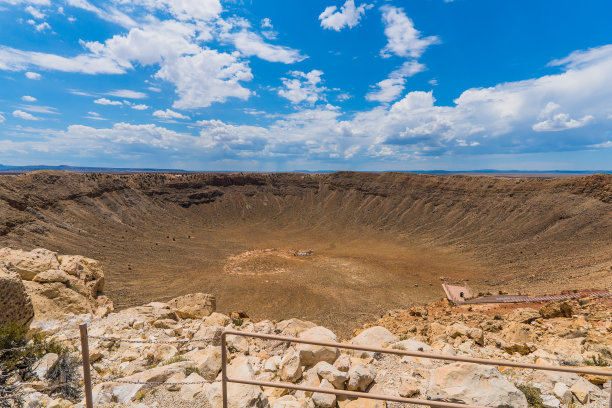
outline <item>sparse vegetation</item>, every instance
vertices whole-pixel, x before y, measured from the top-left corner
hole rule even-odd
[[[495,315],[493,318],[493,320],[502,320],[502,317],[499,315]]]
[[[530,407],[535,408],[544,408],[542,397],[541,399],[541,393],[539,389],[530,385],[522,384],[524,385],[517,385],[517,387],[525,396]]]
[[[585,359],[584,362],[585,365],[589,366],[608,367],[609,365],[608,361],[606,361],[599,353],[597,356],[593,356],[589,359]]]

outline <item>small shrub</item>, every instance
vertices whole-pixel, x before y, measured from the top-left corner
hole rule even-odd
[[[158,366],[164,366],[180,362],[185,361],[187,360],[181,355],[177,355],[169,359],[163,361],[158,364]]]
[[[473,312],[473,309],[470,305],[470,308],[469,306],[467,310],[471,312],[472,310]]]
[[[502,320],[502,317],[499,315],[495,315],[493,318],[493,320]]]
[[[600,355],[596,355],[598,356],[592,356],[591,359],[585,359],[584,362],[585,365],[591,366],[608,367],[609,363]]]
[[[196,367],[188,367],[185,369],[185,373],[187,377],[193,373],[195,373],[201,376],[202,376],[202,374],[200,370]]]
[[[242,326],[242,325],[244,322],[242,318],[232,318],[232,321],[235,326]]]
[[[57,363],[47,374],[47,379],[51,380],[54,383],[74,382],[79,380],[79,370],[82,362],[67,350],[64,350],[60,356]],[[81,391],[78,384],[70,384],[55,389],[52,393],[52,395],[61,397],[74,402],[81,400]]]
[[[528,385],[517,385],[517,387],[525,396],[530,407],[535,408],[542,408],[544,407],[542,399],[540,390],[538,388]]]

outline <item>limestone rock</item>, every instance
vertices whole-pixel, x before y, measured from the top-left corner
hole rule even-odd
[[[454,363],[434,369],[432,373],[427,393],[429,399],[448,402],[463,403],[473,405],[493,407],[503,407],[524,408],[528,407],[527,401],[523,393],[501,375],[497,368],[467,363]]]
[[[46,353],[41,359],[36,362],[32,368],[32,370],[41,381],[46,378],[47,374],[57,363],[59,359],[58,355],[54,353]]]
[[[183,385],[182,384],[179,394],[182,400],[191,401],[199,394],[205,391],[205,384],[187,384]],[[196,373],[192,373],[182,381],[186,383],[193,382],[200,382],[205,380],[201,376]]]
[[[186,360],[193,361],[201,374],[206,380],[214,380],[217,376],[221,369],[222,362],[221,361],[221,351],[220,347],[210,346],[203,350],[194,350],[182,355]]]
[[[412,339],[407,339],[391,344],[390,348],[408,351],[427,352],[431,352],[434,350],[430,346],[425,343]]]
[[[306,330],[310,329],[317,326],[317,325],[311,322],[305,321],[298,319],[293,319],[283,320],[276,325],[277,330],[280,330],[283,335],[293,337],[297,337],[301,333]]]
[[[570,303],[566,301],[551,301],[546,303],[543,307],[539,309],[539,313],[543,318],[566,317],[572,317],[573,311],[572,307]]]
[[[314,408],[314,404],[311,399],[303,398],[299,399],[292,395],[284,395],[274,400],[271,405],[271,408]]]
[[[264,408],[268,406],[268,399],[259,386],[255,386],[242,384],[230,383],[228,386],[228,408]],[[229,377],[236,378],[251,379],[255,379],[254,371],[247,358],[239,357],[231,362],[227,368]]]
[[[359,364],[352,366],[348,373],[349,379],[347,386],[347,390],[358,391],[365,391],[369,385],[373,382],[376,376],[376,372],[371,368],[364,364]]]
[[[567,385],[562,382],[557,382],[554,386],[553,390],[553,394],[562,402],[566,405],[570,403],[572,400],[572,393],[570,389]]]
[[[216,312],[212,312],[211,314],[204,319],[204,325],[207,326],[225,326],[230,325],[231,321],[230,317],[224,314]]]
[[[349,342],[352,344],[373,347],[385,347],[390,344],[398,341],[398,338],[387,329],[380,326],[375,326],[365,330],[355,337]],[[373,356],[373,352],[354,350],[350,352],[354,357],[365,358]]]
[[[315,406],[319,408],[332,408],[336,403],[336,395],[332,394],[316,392],[312,394],[312,400]],[[325,388],[332,389],[334,388],[328,381],[324,379],[320,384],[320,388]]]
[[[9,269],[13,270],[19,274],[23,280],[32,280],[38,273],[53,269],[59,269],[60,265],[56,253],[45,249],[39,248],[28,252],[19,249],[15,250],[8,248],[2,248],[0,251],[0,263],[5,263]]]
[[[599,391],[599,388],[585,380],[581,379],[583,381],[578,381],[572,385],[570,389],[573,394],[580,403],[585,404],[589,402],[591,394]]]
[[[166,382],[167,384],[166,389],[169,391],[179,391],[182,387],[182,385],[177,384],[176,383],[180,383],[185,381],[186,375],[182,372],[178,372],[169,377]],[[169,383],[175,383],[175,384],[168,384]]]
[[[555,397],[551,395],[544,395],[540,398],[542,398],[542,403],[543,407],[548,408],[559,408],[560,406],[560,401]]]
[[[537,319],[541,317],[540,313],[536,310],[531,308],[519,308],[514,310],[508,315],[507,320],[512,322],[516,322],[526,324],[528,324]]]
[[[376,400],[367,398],[358,398],[348,402],[343,408],[386,408],[387,405],[385,401]]]
[[[300,360],[303,365],[309,366],[314,365],[320,361],[325,361],[329,363],[333,363],[339,355],[339,349],[332,347],[303,344],[298,344],[296,348],[300,355]],[[326,342],[338,342],[337,336],[330,330],[320,326],[316,326],[301,332],[298,336],[299,338]]]
[[[340,371],[347,372],[348,372],[350,368],[351,362],[350,356],[347,354],[341,354],[335,361],[333,366]]]
[[[400,397],[411,398],[417,396],[420,392],[419,383],[413,378],[402,378],[401,381],[400,386],[398,390]]]
[[[178,317],[185,319],[199,319],[208,316],[216,310],[216,299],[212,294],[194,293],[175,298],[169,301],[168,305],[174,310]]]
[[[34,317],[34,310],[32,302],[20,277],[16,272],[10,271],[0,265],[0,326],[12,323],[16,323],[24,326],[29,325]]]
[[[221,346],[221,336],[224,330],[224,327],[215,325],[216,326],[202,326],[194,335],[194,339],[200,340],[202,342],[197,344],[208,345]]]
[[[289,348],[281,360],[279,367],[279,375],[282,381],[295,382],[301,378],[302,374],[302,370],[300,358],[300,354],[294,348]]]
[[[317,374],[322,378],[327,380],[337,389],[344,389],[345,382],[349,379],[349,375],[347,372],[341,371],[337,369],[333,366],[325,361],[321,361],[315,365],[315,369],[317,370]]]
[[[55,282],[64,283],[68,283],[71,277],[65,272],[61,270],[57,270],[49,269],[51,270],[44,271],[37,274],[32,280],[39,283],[51,283]]]

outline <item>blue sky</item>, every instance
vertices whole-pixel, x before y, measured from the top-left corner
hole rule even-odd
[[[0,0],[0,163],[7,165],[33,164],[91,166],[179,168],[193,170],[464,170],[488,168],[534,170],[612,170],[612,2],[605,0],[584,2],[539,0],[505,2],[494,0],[327,1],[269,0],[111,0],[103,2],[84,0]]]

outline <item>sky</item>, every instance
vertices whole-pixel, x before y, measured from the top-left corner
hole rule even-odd
[[[260,171],[331,170],[602,170],[612,170],[612,3],[608,0],[517,0],[513,2],[493,0],[105,0],[0,0],[0,163],[6,165],[55,165]]]

